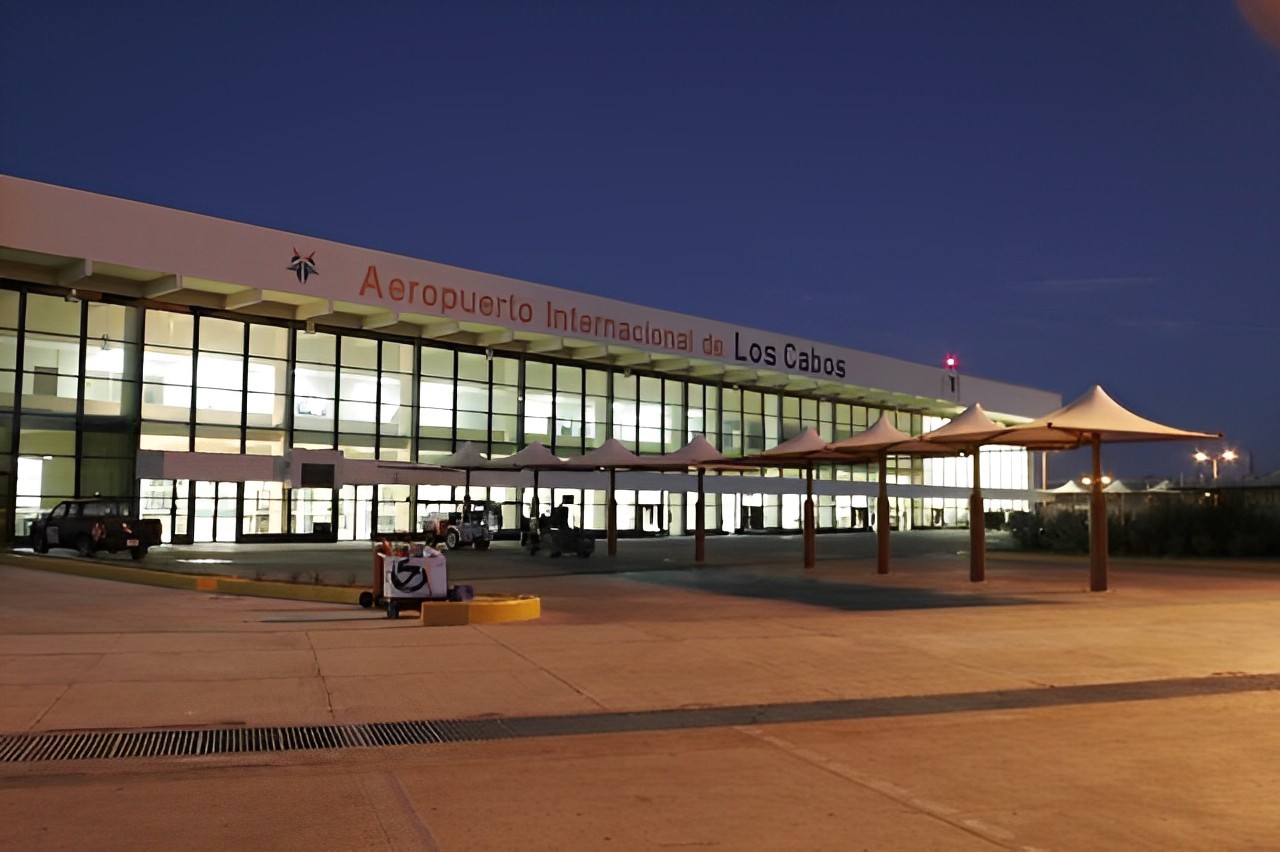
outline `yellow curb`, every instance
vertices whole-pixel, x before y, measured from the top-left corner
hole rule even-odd
[[[59,558],[46,556],[30,557],[10,553],[5,556],[13,560],[7,563],[19,567],[111,581],[149,585],[182,590],[195,590],[197,576],[156,571],[148,569]]]
[[[7,553],[7,565],[118,582],[125,582],[181,590],[326,603],[357,604],[360,592],[364,589],[339,586],[308,585],[269,581],[261,581],[221,576],[184,574],[141,568],[45,556],[28,557],[21,554]]]
[[[218,577],[216,592],[225,594],[274,598],[323,603],[357,604],[360,593],[364,589],[339,586],[307,585],[268,581],[261,581],[230,577]]]
[[[540,617],[540,598],[528,595],[481,594],[470,601],[425,601],[421,603],[420,623],[424,626],[456,626],[470,624],[489,624],[532,620]]]

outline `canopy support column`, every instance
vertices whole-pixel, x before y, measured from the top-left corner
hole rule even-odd
[[[879,455],[879,477],[877,503],[877,574],[889,574],[890,540],[889,511],[889,501],[887,487],[887,452],[882,451]]]
[[[1092,459],[1093,465],[1090,500],[1090,591],[1106,591],[1108,587],[1107,569],[1108,551],[1107,519],[1101,467],[1101,436],[1096,433],[1092,435]]]
[[[811,462],[806,469],[806,495],[803,512],[804,558],[804,568],[808,569],[814,567],[816,563],[816,541],[815,518],[813,495],[813,465]]]
[[[981,486],[980,447],[974,447],[972,451],[973,463],[973,489],[970,496],[970,582],[985,582],[986,555],[985,550],[985,516]]]
[[[695,506],[695,562],[699,564],[705,562],[705,541],[704,480],[705,468],[699,467],[697,471],[697,496]]]
[[[616,468],[609,467],[609,490],[607,514],[607,535],[608,555],[612,557],[617,555],[617,504],[615,492]]]

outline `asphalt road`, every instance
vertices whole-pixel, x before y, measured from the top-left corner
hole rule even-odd
[[[257,579],[340,585],[364,585],[372,577],[372,543],[343,542],[334,544],[225,544],[169,545],[153,548],[144,560],[134,563],[126,553],[96,555],[94,560],[183,573],[223,575]],[[687,536],[676,537],[619,539],[617,556],[607,556],[605,540],[598,540],[596,552],[591,557],[530,555],[514,541],[497,541],[485,552],[466,547],[446,553],[450,581],[469,582],[508,578],[699,568],[694,558],[694,539]],[[708,537],[704,567],[747,566],[772,568],[783,573],[802,570],[803,542],[799,535],[739,535]],[[891,551],[897,557],[968,558],[968,530],[897,531],[891,535]],[[818,568],[824,563],[875,559],[876,538],[870,533],[824,534],[817,537]],[[995,532],[988,535],[988,550],[1009,549],[1008,534]],[[52,556],[76,558],[73,551],[53,549]]]

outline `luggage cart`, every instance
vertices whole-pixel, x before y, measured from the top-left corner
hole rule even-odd
[[[415,545],[393,549],[383,544],[375,550],[375,568],[379,571],[374,591],[361,593],[360,600],[361,606],[385,605],[388,618],[397,619],[402,608],[414,608],[427,600],[448,600],[447,565],[444,554],[429,546]]]

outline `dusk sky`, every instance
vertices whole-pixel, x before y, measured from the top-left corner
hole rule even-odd
[[[547,2],[81,2],[0,0],[0,169],[2,173],[355,244],[930,364],[955,351],[965,373],[1056,391],[1068,402],[1096,383],[1143,416],[1185,428],[1217,432],[1260,474],[1280,467],[1280,44],[1267,43],[1231,0],[950,0]],[[1193,475],[1192,446],[1179,443],[1104,450],[1106,466],[1121,477]],[[1070,453],[1051,462],[1056,480],[1084,473],[1088,459]]]

